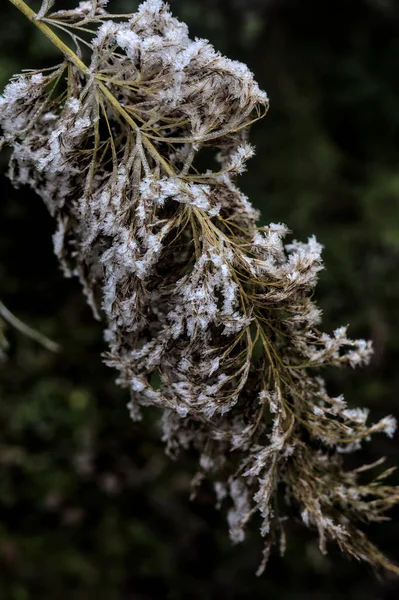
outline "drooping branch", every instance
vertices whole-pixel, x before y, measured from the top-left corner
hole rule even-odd
[[[371,354],[370,342],[349,339],[345,326],[328,335],[318,329],[322,314],[311,299],[321,264],[321,246],[313,236],[306,242],[283,243],[289,229],[280,224],[257,227],[257,213],[235,183],[254,150],[247,141],[250,125],[266,114],[269,101],[246,66],[219,55],[206,40],[191,40],[186,26],[175,19],[161,0],[147,0],[124,22],[113,21],[104,9],[106,2],[82,3],[75,10],[53,13],[43,23],[21,0],[10,0],[55,44],[66,60],[52,70],[30,72],[12,79],[0,100],[0,119],[5,141],[13,150],[9,173],[14,184],[29,184],[39,194],[58,223],[53,245],[66,276],[78,276],[95,315],[106,322],[107,363],[119,371],[118,383],[131,391],[130,416],[139,420],[141,408],[151,404],[162,410],[163,439],[171,456],[190,446],[197,451],[200,464],[196,483],[206,476],[213,481],[219,501],[229,498],[228,523],[233,541],[243,541],[249,521],[257,515],[265,542],[265,559],[282,531],[283,521],[274,509],[281,487],[307,526],[317,530],[322,552],[328,540],[335,540],[347,554],[398,571],[365,537],[356,522],[379,520],[399,498],[398,488],[380,483],[388,472],[361,486],[356,471],[347,471],[341,454],[358,449],[374,433],[394,434],[395,422],[391,416],[369,425],[367,409],[349,409],[342,396],[331,397],[316,369],[367,364]],[[91,38],[84,43],[92,50],[88,66],[51,31],[49,22],[71,32],[72,39],[79,43],[76,31]],[[202,167],[201,150],[211,150],[219,166]]]

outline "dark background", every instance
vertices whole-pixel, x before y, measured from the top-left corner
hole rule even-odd
[[[238,547],[231,547],[224,515],[215,510],[212,491],[205,485],[195,502],[189,503],[189,484],[196,462],[188,455],[173,463],[164,456],[155,413],[148,409],[144,423],[134,424],[128,418],[126,393],[114,385],[114,373],[101,364],[102,326],[94,321],[75,280],[63,280],[52,251],[53,222],[39,200],[27,189],[13,190],[5,177],[7,150],[0,155],[1,173],[0,242],[0,298],[15,314],[62,345],[62,352],[56,356],[7,327],[9,343],[8,360],[0,366],[0,600],[105,600],[249,598],[271,600],[392,600],[399,597],[399,580],[388,574],[377,579],[369,567],[346,559],[332,546],[327,557],[320,556],[315,536],[293,520],[288,526],[288,549],[284,560],[274,555],[263,578],[254,577],[262,546],[256,530]],[[325,267],[316,296],[323,309],[326,330],[351,322],[350,334],[373,339],[376,357],[366,370],[328,373],[331,390],[344,393],[350,404],[370,406],[373,421],[386,413],[399,414],[399,325],[398,321],[399,267],[399,4],[388,0],[171,0],[173,13],[188,23],[194,36],[206,37],[223,53],[247,63],[271,98],[271,109],[266,119],[254,126],[251,138],[258,151],[242,181],[242,188],[262,211],[264,222],[286,222],[300,240],[314,233],[325,246]],[[57,53],[7,0],[0,0],[0,86],[16,71],[55,63]],[[389,466],[399,462],[397,436],[392,440],[379,435],[362,452],[347,458],[351,465],[387,455]],[[393,559],[398,561],[399,510],[391,522],[367,529],[372,539]],[[137,2],[110,0],[111,12],[135,10]],[[60,0],[55,7],[69,5]],[[36,10],[40,2],[30,2]]]

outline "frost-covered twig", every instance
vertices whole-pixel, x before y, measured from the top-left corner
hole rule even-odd
[[[126,21],[112,20],[105,10],[106,1],[81,2],[75,10],[47,14],[48,3],[44,3],[43,19],[35,19],[23,0],[12,0],[64,54],[64,61],[52,69],[15,76],[0,99],[0,121],[6,142],[13,148],[9,174],[15,185],[28,184],[41,196],[58,224],[53,244],[66,276],[78,275],[95,316],[106,321],[107,363],[119,371],[118,383],[131,391],[129,408],[132,418],[139,419],[142,406],[153,405],[162,409],[163,438],[170,455],[192,446],[199,454],[199,470],[195,483],[207,476],[213,480],[218,502],[229,501],[228,519],[232,540],[243,541],[248,522],[257,515],[265,542],[265,561],[271,547],[282,537],[284,507],[275,508],[283,489],[285,501],[294,505],[306,526],[317,529],[322,552],[330,538],[350,555],[399,572],[365,537],[356,522],[383,520],[386,511],[399,500],[398,488],[382,484],[383,474],[366,485],[359,484],[359,471],[344,470],[343,453],[355,450],[374,433],[394,434],[395,422],[391,416],[368,425],[368,410],[348,408],[342,396],[332,398],[315,368],[367,364],[371,353],[370,342],[348,339],[345,326],[328,335],[319,331],[320,312],[311,299],[321,266],[321,246],[315,239],[283,245],[288,229],[280,223],[258,228],[256,212],[234,182],[254,151],[247,141],[249,126],[267,112],[268,100],[245,65],[223,57],[205,40],[191,40],[186,26],[173,17],[162,0],[147,0]],[[83,46],[77,55],[57,38],[51,27],[70,31],[75,43]],[[211,150],[220,166],[215,169],[200,167]],[[88,45],[92,54],[84,63]]]

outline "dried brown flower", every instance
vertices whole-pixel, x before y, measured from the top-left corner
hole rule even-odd
[[[374,433],[394,434],[395,422],[391,416],[369,425],[367,409],[349,409],[342,396],[331,398],[317,370],[323,367],[367,364],[371,353],[370,342],[348,339],[345,326],[328,335],[319,331],[320,313],[311,298],[322,265],[318,241],[283,243],[288,228],[278,223],[258,228],[256,212],[234,182],[255,150],[247,142],[249,126],[267,112],[268,101],[246,66],[221,56],[206,40],[190,40],[186,25],[174,18],[161,0],[147,0],[127,19],[110,18],[103,1],[80,3],[76,10],[48,13],[53,2],[45,1],[35,23],[64,52],[64,61],[52,69],[24,73],[11,80],[0,100],[4,141],[13,148],[9,174],[15,185],[28,184],[39,194],[58,223],[53,244],[66,276],[78,275],[95,316],[106,320],[107,364],[119,370],[118,383],[131,391],[129,410],[133,419],[139,419],[141,406],[154,405],[162,409],[163,438],[169,455],[192,446],[199,454],[199,471],[195,484],[207,475],[213,480],[218,501],[229,503],[228,520],[232,540],[242,542],[249,519],[258,515],[265,546],[263,570],[271,547],[282,537],[284,507],[275,510],[279,489],[296,509],[306,526],[317,529],[323,553],[328,540],[336,541],[341,549],[357,558],[399,572],[367,539],[356,523],[380,520],[399,497],[398,489],[383,482],[390,469],[364,486],[358,476],[375,465],[347,472],[342,453],[354,451]],[[52,33],[57,27],[69,32],[80,50],[76,55]],[[212,150],[221,167],[216,171],[201,167]],[[28,16],[33,17],[22,0],[10,0]]]

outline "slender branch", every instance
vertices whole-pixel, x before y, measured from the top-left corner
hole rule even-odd
[[[135,131],[139,130],[139,127],[126,111],[108,88],[100,81],[98,81],[98,87],[113,107]],[[143,136],[143,143],[152,155],[154,159],[158,161],[163,167],[166,173],[171,176],[175,174],[172,168],[169,164],[158,152],[152,143],[147,138],[145,133],[141,132]]]
[[[37,18],[37,14],[22,0],[9,0],[12,4],[22,12],[65,56],[71,62],[80,70],[86,73],[89,73],[89,69],[79,57],[44,23]]]
[[[0,316],[13,327],[19,331],[23,334],[39,343],[47,349],[53,352],[57,352],[60,350],[60,346],[39,332],[30,327],[24,323],[9,311],[5,305],[0,301]]]

